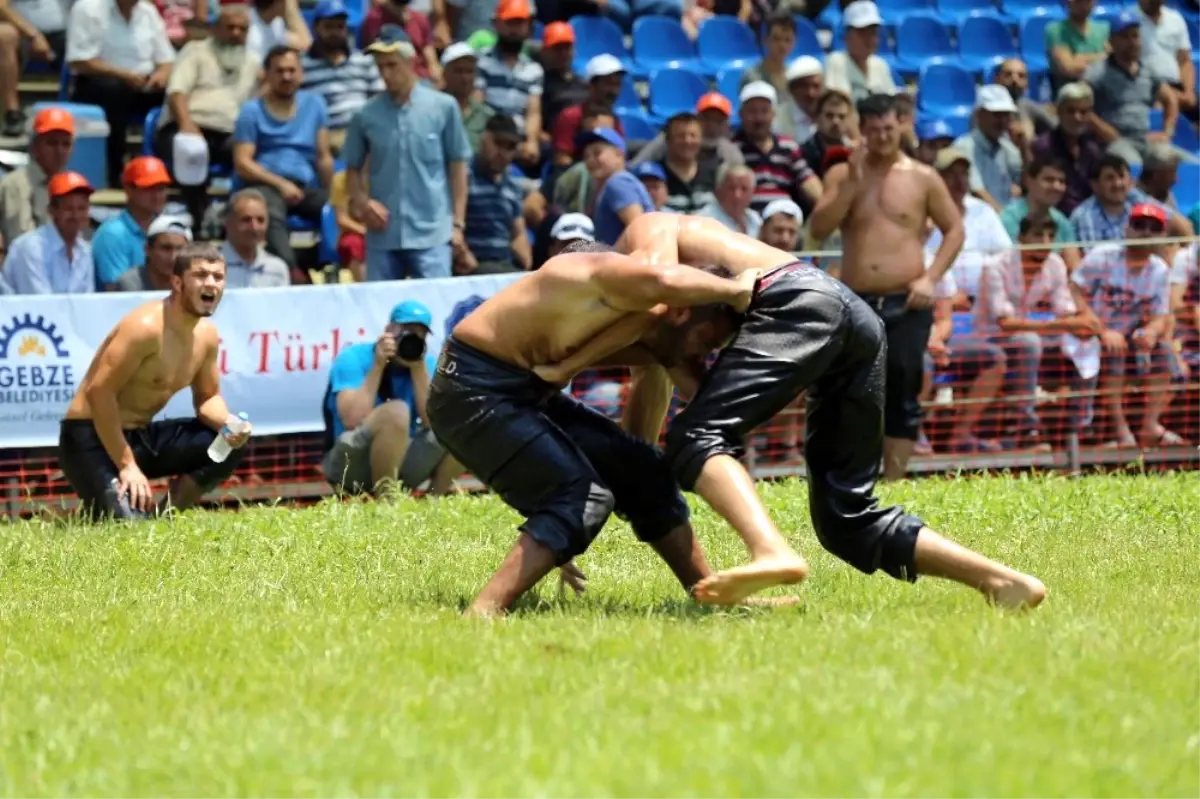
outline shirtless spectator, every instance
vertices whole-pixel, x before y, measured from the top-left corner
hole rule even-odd
[[[115,516],[122,519],[141,518],[157,510],[188,508],[235,471],[250,435],[250,425],[234,418],[220,393],[218,357],[219,333],[208,319],[215,312],[224,290],[224,265],[215,245],[191,244],[177,255],[170,296],[141,305],[122,318],[101,345],[62,421],[59,444],[59,462],[65,476],[92,518]],[[151,421],[178,391],[191,387],[196,418]],[[226,438],[234,450],[224,462],[214,463],[206,452],[216,436],[231,421],[242,425],[240,433]],[[171,476],[168,495],[155,507],[149,480]]]
[[[1101,245],[1089,251],[1071,279],[1078,305],[1089,310],[1103,330],[1100,337],[1103,350],[1099,382],[1114,437],[1106,446],[1114,448],[1169,446],[1185,443],[1177,434],[1163,427],[1159,420],[1171,401],[1171,360],[1170,267],[1156,252],[1157,245],[1137,245],[1139,239],[1162,237],[1167,231],[1167,217],[1161,206],[1144,203],[1132,207],[1124,237],[1130,243]],[[1124,405],[1126,380],[1136,376],[1143,381],[1147,398],[1140,433],[1135,439],[1127,418]]]
[[[900,128],[891,96],[877,94],[860,103],[857,109],[863,136],[863,148],[855,152],[849,163],[834,166],[827,175],[827,185],[810,220],[811,237],[822,242],[838,228],[842,229],[844,251],[840,278],[866,301],[884,321],[887,331],[887,399],[885,413],[884,472],[886,479],[902,479],[921,429],[922,411],[918,401],[923,379],[924,355],[932,324],[933,289],[950,268],[965,240],[962,219],[942,179],[931,169],[900,152]],[[944,236],[931,266],[926,271],[923,247],[926,220],[931,219]]]
[[[191,230],[184,220],[163,215],[155,219],[147,230],[145,246],[145,261],[143,265],[127,270],[108,289],[116,291],[171,291],[176,257],[192,240]]]
[[[73,149],[75,127],[73,116],[63,108],[48,108],[39,112],[34,120],[32,141],[29,146],[29,160],[26,165],[7,174],[0,182],[0,232],[3,236],[3,245],[8,246],[19,236],[48,222],[49,196],[47,186],[52,177],[66,169]]]

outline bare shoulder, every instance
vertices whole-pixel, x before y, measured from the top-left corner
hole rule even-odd
[[[148,346],[161,341],[163,329],[163,300],[152,300],[137,307],[128,313],[118,324],[112,333],[134,345]]]
[[[930,166],[916,159],[906,156],[901,161],[899,165],[901,168],[910,172],[919,179],[925,182],[928,187],[932,187],[935,181],[940,183],[941,179],[937,172]]]
[[[210,319],[201,319],[195,329],[195,336],[207,347],[216,350],[220,339],[219,332],[215,324]]]

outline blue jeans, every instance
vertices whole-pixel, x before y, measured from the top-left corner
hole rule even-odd
[[[368,236],[366,250],[367,278],[368,282],[408,279],[445,278],[451,276],[451,248],[449,243],[424,249],[390,250],[374,247]]]

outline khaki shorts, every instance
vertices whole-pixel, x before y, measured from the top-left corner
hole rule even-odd
[[[334,488],[350,493],[370,492],[373,488],[370,460],[370,452],[373,436],[365,426],[340,435],[333,448],[325,455],[322,467],[325,478]],[[446,453],[429,428],[419,427],[413,437],[399,470],[398,479],[404,488],[413,491],[430,478]]]

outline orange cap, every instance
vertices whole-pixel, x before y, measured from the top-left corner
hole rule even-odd
[[[35,135],[41,135],[53,132],[64,132],[74,137],[75,127],[73,116],[64,108],[52,107],[41,110],[35,117],[33,125],[33,131]]]
[[[69,171],[59,173],[50,178],[47,186],[48,194],[52,199],[76,192],[86,192],[89,196],[94,191],[87,179],[78,172]]]
[[[545,27],[542,38],[544,47],[551,47],[564,44],[573,44],[576,40],[573,29],[568,23],[559,21],[551,23]]]
[[[496,8],[495,19],[502,21],[525,20],[532,19],[533,13],[530,3],[526,0],[500,0]]]
[[[137,188],[149,188],[166,185],[170,185],[171,181],[169,173],[164,163],[159,158],[152,156],[141,156],[131,160],[125,167],[122,176],[123,184]]]
[[[732,106],[729,100],[721,94],[717,92],[709,92],[702,96],[697,103],[696,110],[697,115],[707,110],[719,110],[727,116],[732,116]]]

